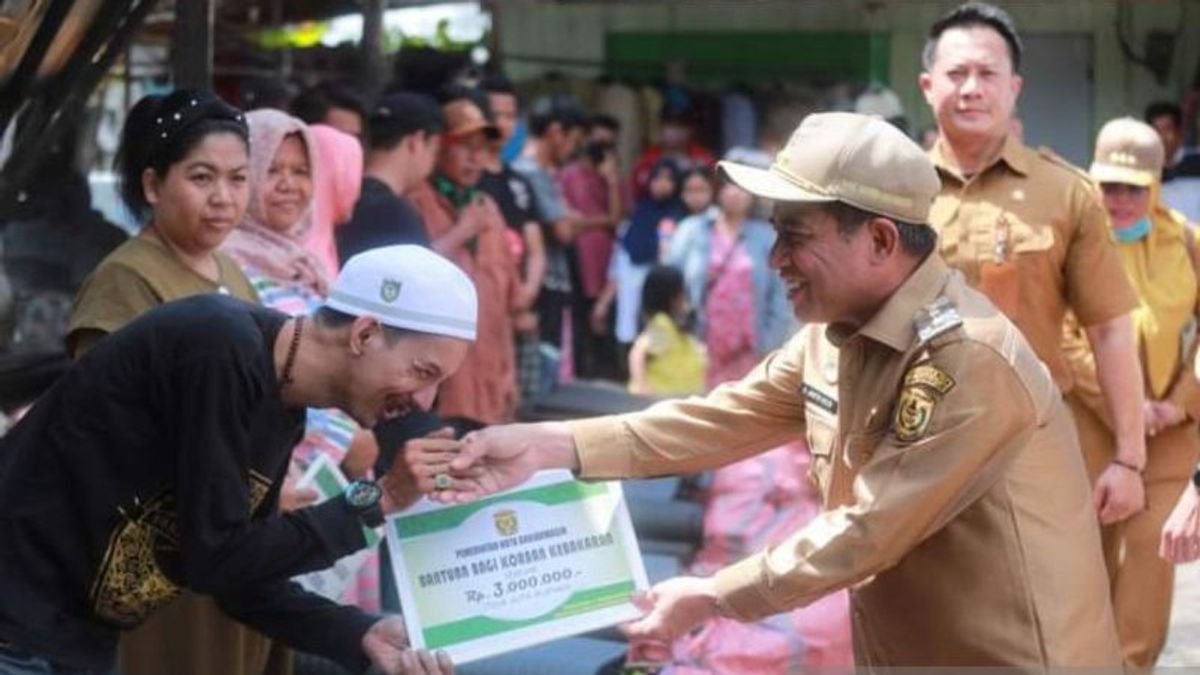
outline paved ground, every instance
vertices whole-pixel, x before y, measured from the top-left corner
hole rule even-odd
[[[1170,633],[1166,647],[1159,661],[1159,666],[1200,666],[1200,562],[1178,567],[1176,573],[1176,591],[1174,599]]]

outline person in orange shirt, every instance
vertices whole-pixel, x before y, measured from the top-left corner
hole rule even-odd
[[[466,92],[452,91],[441,106],[445,126],[434,173],[408,195],[425,224],[433,249],[456,263],[473,279],[479,296],[479,339],[471,346],[463,366],[442,385],[436,411],[443,417],[465,417],[488,425],[512,420],[518,403],[512,315],[520,306],[520,284],[514,257],[510,251],[503,216],[492,198],[477,189],[482,173],[488,140],[498,138],[498,131]]]

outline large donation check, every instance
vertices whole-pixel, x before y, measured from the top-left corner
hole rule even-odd
[[[640,615],[629,599],[631,592],[647,588],[646,574],[619,483],[586,483],[574,480],[568,471],[541,471],[521,486],[469,504],[442,507],[427,500],[388,520],[387,539],[410,641],[416,648],[445,650],[457,664],[620,623]]]

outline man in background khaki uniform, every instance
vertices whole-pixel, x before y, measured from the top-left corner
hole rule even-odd
[[[704,578],[681,577],[657,585],[639,602],[648,613],[626,629],[644,655],[717,614],[750,621],[804,605],[838,589],[851,588],[856,659],[859,666],[954,665],[1110,665],[1120,663],[1094,513],[1074,428],[1052,378],[1014,326],[939,258],[926,216],[939,187],[935,170],[920,148],[884,121],[860,115],[833,113],[807,116],[769,171],[726,162],[720,166],[736,184],[775,202],[776,245],[771,261],[787,283],[797,317],[811,323],[743,380],[719,388],[706,397],[660,403],[640,413],[573,422],[493,427],[468,437],[458,450],[409,452],[408,460],[422,488],[444,502],[463,501],[515,485],[540,468],[569,467],[590,479],[640,477],[703,470],[730,463],[804,434],[813,452],[812,473],[825,501],[823,513],[783,543]]]
[[[982,3],[967,3],[933,25],[923,56],[924,70],[919,84],[938,121],[939,139],[930,153],[943,184],[930,213],[930,222],[939,233],[941,256],[1013,321],[1048,368],[1074,411],[1081,407],[1061,347],[1064,316],[1069,308],[1082,324],[1097,359],[1100,389],[1114,429],[1116,452],[1095,480],[1093,496],[1102,523],[1124,520],[1144,507],[1141,471],[1145,465],[1141,379],[1130,313],[1138,301],[1125,275],[1111,239],[1107,217],[1087,176],[1046,149],[1031,150],[1011,134],[1010,122],[1022,82],[1019,74],[1021,46],[1010,18],[1001,9]]]

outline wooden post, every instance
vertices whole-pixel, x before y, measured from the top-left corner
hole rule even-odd
[[[363,5],[363,34],[361,46],[366,67],[365,87],[368,99],[372,100],[382,91],[388,77],[386,57],[384,53],[383,34],[383,16],[386,4],[385,0],[364,0]]]
[[[212,87],[214,4],[213,0],[183,0],[175,2],[175,19],[171,61],[175,87],[199,88],[208,89]]]

